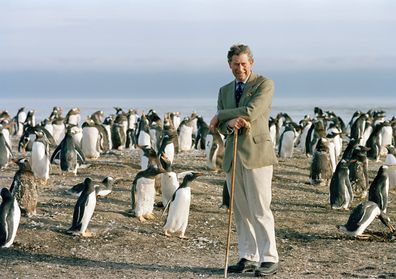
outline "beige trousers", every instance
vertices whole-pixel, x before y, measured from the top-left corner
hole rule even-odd
[[[254,169],[247,169],[242,166],[237,155],[236,166],[234,201],[234,214],[238,238],[239,259],[244,258],[250,260],[260,262],[278,262],[278,254],[276,246],[274,223],[273,215],[270,208],[272,191],[271,190],[273,165]],[[226,173],[226,178],[229,191],[231,190],[231,180],[232,172]]]

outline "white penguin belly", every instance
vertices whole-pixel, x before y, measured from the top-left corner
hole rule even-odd
[[[31,167],[33,172],[36,177],[47,179],[49,178],[49,169],[50,165],[49,163],[49,159],[46,153],[46,149],[44,144],[40,142],[34,142],[32,148],[31,163]]]
[[[164,229],[172,233],[176,232],[180,232],[184,233],[187,227],[190,207],[191,195],[191,190],[188,186],[187,188],[181,189],[178,190],[174,201],[170,204],[168,216]]]
[[[93,127],[84,127],[83,130],[83,135],[81,144],[82,150],[84,154],[87,158],[91,158],[95,159],[99,157],[100,156],[100,152],[99,152],[97,147],[98,145],[99,136],[99,132],[97,128]]]
[[[182,125],[180,128],[179,141],[179,147],[180,151],[187,151],[191,150],[192,146],[192,136],[193,128],[185,125]]]
[[[161,199],[164,206],[166,206],[169,201],[172,197],[174,193],[179,186],[179,184],[176,173],[174,172],[169,172],[167,173],[162,173],[161,176]]]
[[[136,188],[136,193],[137,199],[136,197],[135,215],[137,216],[141,216],[152,213],[153,211],[155,199],[155,179],[144,178],[140,178],[137,183]]]

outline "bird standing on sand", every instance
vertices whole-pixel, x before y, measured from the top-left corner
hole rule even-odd
[[[173,195],[166,208],[169,208],[169,210],[166,223],[164,227],[164,233],[166,236],[170,236],[174,233],[179,232],[179,238],[186,238],[185,233],[188,223],[189,214],[191,199],[191,190],[189,186],[189,183],[198,177],[204,174],[196,172],[191,172],[184,177],[183,181],[179,187]]]
[[[10,192],[7,188],[2,188],[1,191],[2,202],[0,206],[0,247],[3,248],[9,247],[13,244],[17,231],[20,222],[21,212],[17,202]]]

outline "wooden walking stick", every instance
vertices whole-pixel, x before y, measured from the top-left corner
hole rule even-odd
[[[230,247],[230,243],[232,224],[232,218],[234,194],[235,182],[236,163],[237,147],[238,133],[238,129],[234,129],[234,142],[233,157],[232,168],[231,183],[230,198],[228,216],[228,228],[227,241],[226,248],[225,263],[224,274],[224,278],[227,278],[228,260]]]

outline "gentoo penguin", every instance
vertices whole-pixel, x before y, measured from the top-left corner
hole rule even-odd
[[[55,141],[56,145],[59,145],[63,138],[64,138],[66,130],[66,127],[64,122],[64,118],[59,114],[52,120],[52,128],[53,130],[52,135]]]
[[[385,226],[387,226],[392,233],[396,230],[390,223],[390,220],[380,209],[376,203],[369,201],[364,201],[356,206],[352,211],[346,224],[344,225],[338,225],[337,228],[341,230],[354,237],[362,239],[366,239],[369,237],[366,235],[362,234],[377,216]]]
[[[124,148],[125,148],[126,140],[127,120],[127,116],[123,113],[119,113],[121,114],[117,114],[115,119],[111,127],[111,136],[112,148],[115,149],[120,150]]]
[[[73,138],[73,133],[72,126],[69,126],[66,133],[64,138],[52,154],[50,162],[53,163],[55,159],[60,159],[60,168],[62,172],[71,172],[75,175],[77,174],[77,170],[79,166],[85,162],[85,157],[83,152],[79,146],[75,142]]]
[[[329,155],[328,142],[326,138],[320,138],[317,143],[312,159],[310,171],[310,183],[313,184],[323,184],[321,183],[327,184],[327,182],[331,177],[332,173],[332,169]]]
[[[348,209],[350,205],[353,200],[353,194],[351,184],[349,178],[349,171],[348,167],[349,163],[345,160],[341,160],[337,165],[336,169],[331,179],[330,186],[330,204],[332,209]]]
[[[353,192],[356,197],[364,198],[367,196],[367,192],[369,188],[368,170],[367,147],[360,145],[355,147],[352,153],[350,161],[349,170],[349,176],[352,187]]]
[[[1,191],[2,202],[0,206],[0,247],[3,248],[9,247],[13,244],[17,231],[20,222],[21,212],[17,202],[10,192],[7,188],[2,188]]]
[[[191,188],[189,187],[189,183],[198,177],[204,174],[196,172],[191,172],[184,177],[183,181],[173,195],[167,206],[169,210],[166,222],[164,228],[164,234],[167,236],[171,236],[171,234],[176,232],[180,233],[178,238],[186,238],[185,233],[188,223],[189,214],[191,199]]]
[[[222,135],[217,131],[219,130],[215,130],[214,132],[211,131],[208,133],[206,147],[205,151],[206,157],[206,165],[208,169],[216,171],[221,170],[222,164],[223,164],[224,152],[224,144]]]
[[[366,122],[368,118],[368,114],[362,113],[356,119],[351,126],[350,137],[351,138],[359,139],[360,140],[359,144],[363,144],[363,140],[366,123]]]
[[[110,150],[109,139],[107,131],[105,127],[102,123],[103,115],[104,117],[104,112],[100,110],[99,110],[90,115],[89,118],[93,121],[94,125],[97,129],[99,134],[99,147],[100,151],[105,153],[109,151]]]
[[[389,185],[390,189],[396,189],[396,150],[394,146],[393,145],[389,145],[385,148],[387,148],[388,153],[385,159],[384,164],[384,165],[388,166]]]
[[[127,116],[128,123],[127,127],[126,138],[126,142],[125,147],[128,148],[135,149],[137,142],[136,133],[138,116],[136,110],[134,109],[129,109]]]
[[[67,193],[71,195],[79,197],[87,184],[89,184],[89,181],[92,180],[90,177],[88,177],[84,179],[84,181],[77,184],[71,187],[70,189],[66,190],[66,194]]]
[[[26,117],[24,124],[24,126],[32,126],[32,127],[36,126],[35,110],[29,110]]]
[[[171,120],[175,129],[177,130],[178,129],[181,122],[180,112],[172,112],[170,115]]]
[[[49,177],[50,161],[49,144],[44,135],[41,131],[35,131],[36,139],[33,144],[32,148],[30,165],[35,177],[40,178],[45,185]]]
[[[381,134],[382,124],[380,123],[375,126],[374,127],[373,131],[369,137],[366,143],[366,147],[370,148],[367,153],[367,156],[369,159],[379,161],[380,157],[381,142],[382,140]]]
[[[32,171],[28,159],[22,158],[16,161],[19,168],[16,172],[13,179],[10,189],[11,194],[14,196],[18,203],[23,214],[29,217],[36,214],[37,205],[38,199],[37,182],[35,177]]]
[[[305,150],[307,156],[312,156],[315,150],[316,144],[317,144],[319,139],[322,138],[326,137],[326,133],[325,131],[323,122],[319,120],[315,120],[311,126],[307,133],[306,143]]]
[[[278,149],[278,156],[281,158],[291,158],[293,155],[294,148],[294,144],[296,137],[296,132],[294,128],[294,126],[289,123],[287,123],[284,128],[282,134],[280,135]]]
[[[160,162],[158,156],[156,152],[153,148],[147,146],[143,146],[142,148],[141,146],[142,153],[143,151],[141,158],[141,170],[145,170],[146,169],[150,166],[156,166],[160,167]]]
[[[206,146],[206,138],[209,131],[208,125],[204,120],[202,116],[198,116],[197,119],[197,135],[195,141],[195,149],[198,149],[198,145],[200,149],[204,150]]]
[[[301,131],[299,143],[297,147],[304,153],[306,153],[305,147],[306,149],[306,143],[308,132],[312,125],[312,121],[310,117],[307,115],[306,115],[303,120],[302,119],[299,123],[301,127]]]
[[[393,131],[391,125],[389,121],[386,121],[382,122],[382,127],[380,132],[381,134],[380,154],[381,156],[385,156],[387,155],[387,151],[386,146],[392,144],[393,136]]]
[[[160,174],[161,192],[161,197],[162,205],[165,207],[169,201],[172,197],[174,193],[179,186],[179,183],[177,175],[174,171],[172,171],[170,159],[169,161],[165,154],[161,154],[160,160],[161,164],[165,171],[165,172]]]
[[[98,159],[100,156],[100,140],[99,129],[98,131],[97,126],[95,123],[91,118],[87,117],[86,121],[83,123],[82,127],[83,135],[81,143],[81,147],[82,151],[87,159]]]
[[[21,107],[18,111],[15,117],[14,116],[15,126],[14,135],[21,137],[23,133],[23,124],[26,120],[27,115],[25,111],[25,107]]]
[[[174,159],[175,153],[174,141],[175,133],[167,132],[169,131],[164,130],[164,132],[163,136],[161,140],[161,144],[158,153],[158,155],[166,154],[165,155],[172,165]]]
[[[95,187],[96,195],[100,197],[104,197],[108,195],[112,192],[114,181],[114,180],[112,177],[108,176],[102,180],[101,184],[100,184]]]
[[[368,200],[377,203],[378,206],[382,212],[386,213],[388,203],[389,187],[389,181],[388,172],[387,174],[388,167],[386,166],[381,166],[379,169],[377,174],[370,186],[369,191]]]
[[[155,187],[155,177],[164,170],[150,166],[145,170],[138,172],[134,179],[131,189],[131,208],[135,216],[142,222],[147,219],[151,220],[155,218],[153,211],[155,199],[156,192]]]
[[[179,143],[179,151],[189,151],[192,149],[193,143],[193,129],[192,122],[190,118],[187,117],[183,119],[183,120],[180,124],[178,129]]]
[[[10,159],[13,155],[12,149],[10,145],[5,136],[3,131],[5,130],[1,124],[0,125],[0,169],[2,169],[6,167],[7,166]]]
[[[66,115],[65,120],[64,118],[64,123],[67,125],[74,125],[79,126],[80,124],[81,117],[81,113],[80,108],[76,107],[71,109],[70,109]]]
[[[78,235],[80,234],[84,237],[89,237],[93,234],[87,230],[88,225],[94,212],[96,204],[96,196],[95,187],[92,179],[89,178],[84,180],[84,189],[78,199],[74,208],[73,218],[71,227],[70,227],[67,232]]]

